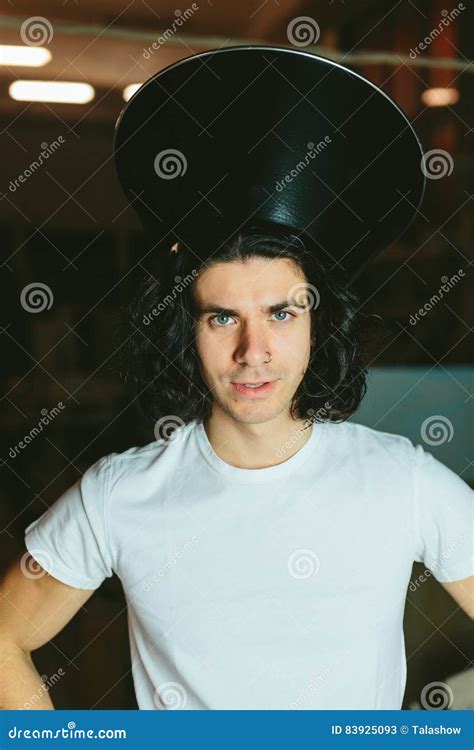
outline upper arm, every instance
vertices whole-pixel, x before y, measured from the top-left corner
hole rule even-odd
[[[76,482],[65,490],[61,496],[38,518],[28,525],[25,531],[25,544],[28,551],[49,574],[68,586],[86,590],[97,589],[105,579],[113,575],[113,558],[108,530],[107,510],[110,493],[112,463],[109,455],[93,463]]]
[[[95,590],[74,588],[51,576],[31,556],[27,550],[17,556],[4,572],[0,579],[0,638],[16,645],[27,652],[37,649],[52,639],[64,627],[91,596]]]
[[[445,589],[462,609],[468,614],[470,618],[474,620],[474,575],[457,581],[449,582],[440,582]]]
[[[473,539],[474,523],[474,492],[462,478],[418,444],[414,452],[414,473],[415,541],[414,560],[424,563],[441,584],[453,582],[460,585],[450,589],[462,593],[461,585],[474,573]]]

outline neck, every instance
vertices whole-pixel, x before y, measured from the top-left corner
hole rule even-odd
[[[263,423],[254,424],[238,421],[228,415],[213,412],[210,418],[204,422],[204,429],[215,453],[224,461],[234,467],[246,469],[267,468],[284,462],[301,449],[311,436],[313,427],[310,420],[294,420],[280,415],[276,418]]]

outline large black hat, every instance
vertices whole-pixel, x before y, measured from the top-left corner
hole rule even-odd
[[[120,183],[145,228],[158,245],[163,242],[169,247],[178,240],[192,247],[193,239],[205,237],[210,257],[218,242],[250,224],[270,222],[305,238],[350,284],[376,255],[401,235],[414,218],[423,196],[425,180],[421,166],[422,150],[413,128],[399,107],[379,87],[342,65],[304,51],[258,45],[223,48],[188,57],[158,72],[146,81],[127,102],[115,125],[114,156]]]

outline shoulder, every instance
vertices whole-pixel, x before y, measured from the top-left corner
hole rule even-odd
[[[158,439],[141,446],[132,446],[122,452],[112,452],[102,457],[91,466],[89,471],[103,473],[108,483],[109,492],[122,483],[135,483],[153,474],[163,477],[169,470],[182,464],[189,442],[194,425],[194,421],[178,427],[172,434],[168,440]]]
[[[411,465],[415,458],[416,448],[411,439],[401,434],[387,432],[353,421],[347,421],[339,423],[326,423],[327,433],[334,449],[347,452],[359,460],[366,460],[371,458],[384,459],[390,461],[409,461]]]
[[[390,444],[392,447],[398,445],[405,448],[413,444],[410,439],[402,434],[384,431],[353,421],[347,421],[343,423],[351,434],[353,439],[361,439],[365,442],[373,444]]]
[[[409,482],[415,498],[421,498],[420,502],[429,502],[433,507],[436,496],[447,507],[451,498],[458,497],[472,501],[472,490],[464,479],[432,453],[430,444],[426,445],[421,434],[419,440],[413,440],[401,434],[386,432],[357,423],[348,421],[340,424],[334,423],[329,431],[333,436],[331,447],[334,453],[342,451],[356,461],[358,471],[363,472],[365,467],[368,471],[373,471],[376,476],[396,479],[396,484]],[[344,429],[338,430],[342,425]]]

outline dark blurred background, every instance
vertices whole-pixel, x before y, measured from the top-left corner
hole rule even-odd
[[[134,400],[121,383],[115,368],[117,353],[113,338],[123,308],[151,259],[137,219],[119,189],[112,158],[113,130],[129,86],[137,85],[171,63],[196,52],[243,43],[289,46],[288,25],[305,16],[308,32],[297,47],[332,58],[366,76],[394,99],[411,120],[426,152],[435,149],[422,210],[403,237],[382,254],[360,281],[367,311],[382,316],[387,333],[372,362],[367,398],[354,420],[422,442],[428,425],[432,436],[425,447],[474,487],[472,399],[473,251],[473,58],[472,14],[467,3],[376,0],[308,2],[297,0],[249,0],[197,3],[177,8],[169,1],[121,0],[42,2],[16,0],[2,5],[0,46],[1,192],[0,210],[2,295],[1,300],[2,483],[0,489],[0,565],[2,569],[22,546],[23,532],[97,457],[154,440],[153,425],[145,423]],[[131,676],[125,603],[119,580],[107,580],[63,631],[33,657],[40,674],[51,677],[61,668],[64,674],[51,692],[55,708],[136,709]],[[468,670],[472,663],[471,622],[435,580],[430,577],[408,594],[405,618],[408,677],[404,708],[417,705],[423,685]],[[30,100],[16,84],[24,80],[79,82],[93,87],[92,98],[80,104]],[[45,55],[41,67],[21,66],[13,46]],[[54,408],[55,417],[24,449],[11,451]],[[40,288],[36,310],[24,302],[30,285]],[[373,575],[383,575],[383,560],[376,560]],[[49,152],[41,166],[34,166],[42,150]],[[423,573],[423,566],[414,564],[413,580]]]

